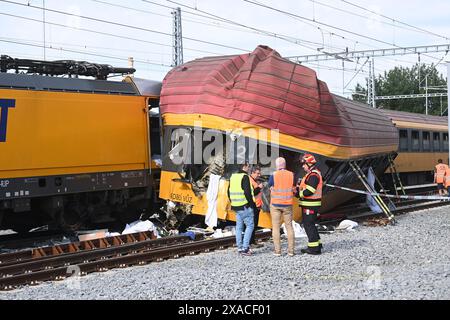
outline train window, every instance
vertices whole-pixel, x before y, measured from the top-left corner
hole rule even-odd
[[[411,141],[412,145],[412,151],[418,151],[420,150],[419,139],[419,131],[412,131]]]
[[[400,130],[399,135],[400,133],[400,151],[408,151],[408,134],[407,130]]]
[[[436,151],[440,151],[440,133],[438,132],[433,132],[433,150]]]
[[[448,151],[449,149],[449,140],[448,133],[443,133],[443,147],[444,151]]]
[[[430,134],[431,133],[423,131],[425,132],[422,132],[423,147],[423,151],[430,151],[431,149]]]

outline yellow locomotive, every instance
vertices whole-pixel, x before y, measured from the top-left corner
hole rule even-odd
[[[104,65],[90,64],[86,62],[64,61],[51,62],[13,59],[2,55],[0,62],[0,106],[1,110],[0,141],[0,219],[3,228],[12,227],[20,232],[50,221],[65,229],[77,229],[86,221],[103,221],[115,216],[126,219],[137,217],[148,208],[154,198],[153,172],[160,170],[152,160],[152,151],[150,147],[152,120],[150,116],[151,107],[158,107],[160,83],[128,78],[124,82],[106,81],[106,76],[111,73],[128,74],[134,69],[119,69]],[[95,76],[94,80],[80,77]],[[14,69],[17,73],[7,73]]]

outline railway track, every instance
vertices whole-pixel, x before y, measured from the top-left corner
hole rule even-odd
[[[80,276],[95,272],[103,272],[115,268],[121,268],[154,262],[228,248],[235,245],[235,236],[213,239],[206,239],[198,233],[194,239],[183,235],[167,237],[158,239],[150,232],[142,232],[134,234],[124,235],[46,247],[35,248],[11,253],[0,254],[0,290],[11,290],[22,285],[36,285],[45,281],[62,280],[76,275]],[[374,217],[383,218],[382,214],[375,214],[361,203],[343,207],[336,212],[340,219],[323,221],[320,224],[329,225],[340,222],[343,218],[355,220],[360,222]],[[396,209],[391,212],[396,215],[450,204],[446,201],[431,201],[405,200],[395,202]],[[261,241],[268,240],[271,236],[271,232],[258,231],[255,236]]]
[[[0,236],[0,254],[6,253],[19,250],[26,248],[49,246],[58,243],[65,243],[74,242],[79,237],[74,233],[63,233],[60,231],[51,230],[49,231],[44,231],[23,233],[19,233],[4,235]]]
[[[141,265],[189,255],[193,255],[216,250],[224,249],[235,245],[235,236],[213,239],[203,239],[199,237],[193,240],[187,236],[175,236],[157,239],[152,239],[148,233],[139,233],[124,236],[120,236],[87,241],[83,243],[36,249],[14,253],[0,255],[0,290],[11,290],[21,285],[36,285],[44,281],[63,280],[76,274],[80,276],[95,272],[102,272],[115,268],[122,268],[135,265]],[[255,237],[261,241],[271,238],[271,232],[257,232]]]
[[[343,206],[338,208],[330,215],[332,218],[322,220],[319,224],[326,225],[333,225],[338,223],[344,219],[349,219],[357,221],[363,221],[370,218],[377,217],[384,217],[383,213],[373,213],[365,203],[365,197],[359,203]],[[418,200],[400,200],[402,199],[393,201],[395,208],[390,211],[395,215],[399,215],[405,213],[436,207],[450,205],[449,201],[432,200],[428,201]],[[437,195],[434,190],[430,191],[429,187],[407,194],[412,196],[415,195]]]

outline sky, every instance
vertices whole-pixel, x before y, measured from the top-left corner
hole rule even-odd
[[[171,12],[177,7],[181,8],[184,62],[207,56],[242,54],[253,51],[258,45],[266,45],[277,51],[284,57],[318,54],[322,51],[335,52],[444,44],[450,44],[450,0],[444,0],[328,0],[226,0],[131,0],[127,1],[109,0],[0,0],[0,54],[18,58],[56,60],[69,59],[108,64],[118,67],[128,67],[128,57],[134,58],[137,77],[161,81],[172,67],[173,19]],[[368,64],[363,65],[366,60],[347,62],[333,60],[326,62],[312,62],[305,65],[315,70],[321,80],[325,81],[333,93],[350,96],[357,82],[365,86],[368,73]],[[375,58],[375,73],[379,74],[398,66],[410,67],[419,61],[417,53],[403,56]],[[421,63],[438,64],[438,70],[446,77],[446,61],[450,61],[450,54],[439,52],[420,55]]]

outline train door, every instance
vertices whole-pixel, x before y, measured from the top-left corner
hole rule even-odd
[[[162,164],[162,127],[162,123],[161,116],[159,110],[159,98],[148,98],[149,114],[149,122],[150,126],[149,131],[150,154],[151,164],[151,180],[152,200],[153,204],[159,203],[159,196],[160,180]]]

